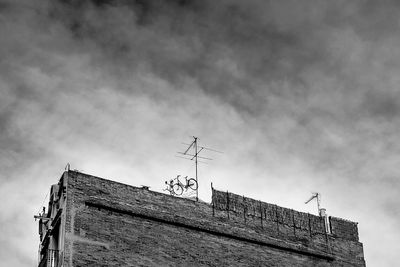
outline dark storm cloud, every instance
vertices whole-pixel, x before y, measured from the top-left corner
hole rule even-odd
[[[337,1],[330,3],[318,1],[288,1],[278,4],[274,1],[247,1],[243,3],[239,1],[111,1],[63,1],[50,3],[49,13],[52,20],[63,24],[69,30],[75,45],[74,51],[91,54],[91,64],[97,68],[104,69],[105,73],[121,83],[118,87],[132,92],[129,78],[133,73],[150,72],[173,84],[176,89],[193,90],[184,85],[187,79],[195,80],[203,91],[208,94],[217,96],[241,110],[254,115],[260,114],[269,104],[273,95],[279,98],[292,98],[294,102],[302,98],[306,100],[316,92],[313,86],[315,78],[336,77],[336,81],[328,87],[348,87],[358,83],[359,77],[348,73],[344,70],[364,67],[347,61],[351,51],[344,51],[338,54],[332,48],[332,44],[338,38],[357,38],[368,43],[360,43],[361,46],[374,46],[377,39],[387,36],[395,30],[398,9],[364,1],[353,2]],[[347,88],[339,92],[344,95],[349,90],[357,90],[356,97],[361,97],[365,94],[362,90]],[[282,87],[280,82],[286,82],[290,86]],[[318,77],[308,73],[319,72]],[[346,31],[352,34],[345,35]]]
[[[368,115],[375,117],[382,117],[388,120],[398,119],[400,112],[400,98],[398,94],[392,93],[381,92],[379,89],[375,91],[369,91],[365,96],[363,104],[364,109],[368,111]]]
[[[144,67],[160,77],[178,85],[185,79],[195,79],[203,90],[209,94],[218,96],[239,108],[252,113],[260,111],[267,102],[266,92],[278,95],[286,94],[280,90],[267,84],[273,80],[284,80],[299,83],[304,82],[299,74],[305,69],[318,65],[327,58],[321,26],[311,14],[304,14],[291,24],[283,25],[282,21],[289,19],[284,13],[281,17],[276,17],[274,3],[270,2],[263,5],[255,1],[244,4],[239,2],[175,1],[96,1],[92,2],[64,1],[51,9],[52,16],[66,25],[82,49],[88,49],[92,51],[94,65],[106,68],[116,76],[129,76],[140,67]],[[298,4],[293,4],[293,8],[299,8]],[[327,13],[331,10],[320,10]]]

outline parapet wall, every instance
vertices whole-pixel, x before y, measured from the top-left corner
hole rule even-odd
[[[232,193],[224,192],[213,189],[212,195],[212,199],[215,209],[224,210],[232,216],[243,217],[243,223],[251,219],[257,218],[260,225],[270,223],[274,223],[282,227],[290,227],[307,232],[310,236],[318,234],[325,234],[325,228],[324,219],[321,217],[288,209],[272,204],[259,201]]]
[[[334,217],[330,216],[329,218],[329,222],[331,233],[336,237],[354,241],[359,241],[359,239],[357,223],[339,218]]]
[[[213,189],[212,194],[212,203],[214,208],[220,210],[224,211],[231,217],[242,218],[244,224],[251,220],[258,222],[261,226],[274,223],[278,231],[285,228],[293,228],[293,233],[298,233],[303,232],[304,235],[312,237],[316,235],[324,235],[331,234],[336,237],[352,241],[358,241],[358,232],[357,223],[334,217],[328,217],[330,229],[329,234],[326,230],[326,222],[323,217],[297,211],[272,204],[259,201],[232,193],[220,191]]]

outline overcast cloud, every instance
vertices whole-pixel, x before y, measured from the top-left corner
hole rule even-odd
[[[90,174],[138,186],[144,184],[157,191],[162,191],[164,180],[178,174],[193,175],[193,165],[174,156],[176,151],[186,149],[180,142],[191,142],[190,135],[198,135],[201,144],[222,150],[225,154],[206,154],[214,159],[210,164],[200,166],[200,197],[209,202],[211,181],[219,188],[283,206],[315,213],[315,207],[303,205],[312,190],[322,193],[322,204],[331,215],[359,222],[360,239],[364,244],[367,266],[394,266],[398,263],[400,212],[399,197],[400,129],[400,7],[398,1],[283,1],[250,0],[246,1],[180,1],[74,0],[54,1],[2,0],[0,4],[0,202],[0,261],[6,266],[32,266],[36,264],[39,237],[33,215],[38,212],[50,185],[57,182],[68,161],[74,168]]]

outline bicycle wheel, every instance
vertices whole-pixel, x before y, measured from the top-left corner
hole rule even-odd
[[[182,186],[178,184],[174,184],[172,188],[173,191],[175,195],[182,195],[183,191],[183,190]]]
[[[191,178],[189,179],[188,179],[187,183],[188,187],[192,189],[193,190],[197,190],[198,186],[197,181],[195,179]]]

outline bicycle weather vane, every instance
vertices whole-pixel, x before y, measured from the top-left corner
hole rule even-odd
[[[193,136],[193,140],[190,144],[182,143],[189,146],[187,148],[184,152],[177,152],[181,156],[177,156],[185,159],[194,161],[195,165],[195,178],[188,178],[188,176],[185,176],[185,181],[183,184],[180,179],[182,175],[177,175],[177,177],[169,181],[165,181],[166,186],[168,187],[164,190],[168,191],[172,195],[182,195],[184,191],[192,190],[196,192],[196,201],[198,201],[198,167],[199,159],[212,160],[211,158],[199,156],[199,153],[206,150],[219,153],[223,153],[223,152],[209,148],[198,145],[198,137]]]
[[[169,191],[171,195],[182,195],[184,191],[186,191],[189,189],[195,191],[198,189],[198,185],[196,180],[192,178],[188,178],[188,176],[185,176],[185,183],[182,183],[180,179],[181,175],[177,175],[177,177],[168,181],[164,181],[167,186],[166,190],[164,191]]]

